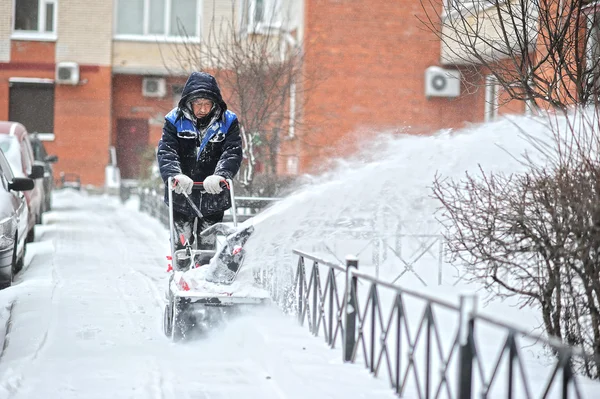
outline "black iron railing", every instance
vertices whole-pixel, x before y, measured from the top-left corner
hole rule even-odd
[[[299,323],[302,324],[306,321],[312,334],[318,336],[322,329],[326,342],[334,348],[337,336],[343,336],[343,326],[342,322],[344,305],[346,301],[345,292],[338,289],[338,274],[346,274],[346,267],[339,264],[333,263],[313,257],[300,251],[293,251],[300,256],[298,266],[293,285],[297,288],[296,293],[296,310]],[[325,278],[321,279],[320,265],[326,266],[327,270]],[[312,265],[307,267],[304,259],[309,259],[313,261]]]
[[[360,272],[357,258],[348,258],[344,261],[330,261],[296,249],[292,253],[298,257],[297,267],[288,275],[282,272],[280,264],[254,271],[259,284],[269,289],[272,297],[286,313],[294,314],[301,325],[306,325],[314,336],[323,335],[326,343],[333,349],[340,343],[344,362],[361,362],[375,376],[385,375],[394,391],[401,397],[466,399],[477,398],[584,398],[573,367],[574,362],[600,365],[600,357],[584,353],[581,349],[565,346],[559,341],[512,326],[476,312],[476,296],[461,296],[458,305],[380,280],[374,276]],[[544,346],[552,363],[551,371],[540,381],[538,376],[527,375],[531,370],[523,349],[525,343]],[[161,192],[147,189],[140,192],[140,209],[168,224],[166,212]],[[494,354],[487,349],[490,339],[498,343]]]
[[[362,362],[374,376],[385,375],[393,389],[400,397],[469,399],[476,398],[583,398],[572,364],[575,358],[598,358],[584,353],[579,349],[566,346],[557,340],[514,327],[477,312],[475,296],[461,296],[458,305],[391,284],[359,271],[356,258],[348,258],[345,264],[329,261],[302,251],[294,250],[299,260],[287,298],[280,298],[296,315],[301,326],[307,324],[311,333],[316,336],[322,334],[328,345],[333,348],[341,342],[343,361],[348,362]],[[521,350],[527,342],[545,347],[554,366],[542,382],[539,375],[528,376],[528,359]],[[490,343],[494,346],[491,354]]]

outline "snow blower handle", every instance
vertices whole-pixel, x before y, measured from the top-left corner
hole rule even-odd
[[[237,227],[237,211],[235,203],[235,198],[232,180],[223,178],[220,183],[221,187],[224,189],[228,189],[230,193],[231,203],[231,211],[233,223],[234,227]],[[193,182],[193,189],[200,189],[202,193],[206,193],[203,186],[203,182]],[[184,192],[184,194],[190,204],[194,209],[200,218],[201,213]]]
[[[221,187],[221,188],[225,189],[226,188],[230,190],[231,189],[231,185],[228,179],[223,178],[220,183]],[[200,192],[206,192],[205,188],[204,190],[203,182],[194,182],[193,185],[193,189],[198,189],[203,190]]]
[[[237,227],[237,213],[232,179],[223,179],[220,183],[223,189],[227,188],[230,192],[231,204],[231,210],[233,222],[234,227]],[[181,193],[186,199],[198,217],[203,218],[203,216],[200,210],[193,202],[187,193],[185,191]],[[172,216],[172,190],[169,190],[169,208],[170,224],[172,225],[173,221]],[[202,193],[206,193],[203,186],[203,182],[193,182],[192,190],[199,189]],[[169,187],[173,187],[172,184],[177,184],[177,181],[173,177],[169,177],[168,181]]]
[[[235,204],[235,200],[233,183],[231,179],[225,179],[221,184],[228,188],[229,187],[232,206],[232,218],[234,227],[237,227],[237,212]],[[168,205],[169,223],[170,237],[174,237],[174,221],[173,198],[173,189],[168,189]],[[185,197],[199,217],[203,217],[197,206],[192,202],[187,193],[183,193]],[[175,244],[172,238],[170,241],[171,247],[171,256],[174,257],[175,249]],[[175,184],[174,177],[168,177],[168,187],[171,188]],[[196,187],[203,190],[203,184],[200,182],[194,182],[193,188]]]
[[[189,204],[196,213],[199,218],[203,218],[203,216],[200,210],[194,203],[189,196],[184,190],[182,193],[186,199]]]

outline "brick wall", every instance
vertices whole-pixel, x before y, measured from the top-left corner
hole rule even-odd
[[[0,63],[0,120],[8,120],[9,116],[9,78],[37,78],[54,79],[54,43],[48,42],[39,42],[13,41],[10,50],[10,58],[13,62]]]
[[[174,43],[141,42],[120,40],[114,42],[112,50],[112,64],[115,70],[124,71],[123,73],[143,73],[161,75],[165,75],[169,72],[177,73],[181,73],[181,65],[177,55],[186,53],[186,45]],[[195,45],[187,45],[192,47]]]
[[[57,2],[58,8],[58,20],[56,25],[58,37],[56,58],[58,62],[63,61],[73,61],[82,64],[106,66],[111,65],[111,53],[113,29],[113,1],[81,0],[61,0]]]
[[[13,2],[4,0],[5,1],[0,1],[0,62],[8,62],[10,59],[10,54],[12,27],[13,21],[12,17],[13,9]]]
[[[10,61],[13,63],[27,63],[45,65],[50,64],[54,64],[55,60],[55,48],[56,46],[54,42],[26,41],[13,40],[11,44],[11,52]]]
[[[58,155],[59,159],[54,168],[56,180],[61,171],[81,174],[82,184],[104,185],[104,171],[108,158],[108,145],[110,129],[110,116],[111,72],[109,67],[100,67],[96,65],[80,65],[80,86],[61,85],[55,85],[54,130],[56,140],[45,143],[49,153]],[[11,45],[11,62],[0,64],[0,119],[8,120],[9,108],[8,100],[9,94],[9,77],[55,79],[55,50],[56,46],[55,42],[15,41]]]
[[[55,89],[55,140],[47,144],[48,153],[57,154],[60,159],[53,169],[58,176],[61,171],[80,174],[82,183],[103,186],[105,179],[105,168],[108,163],[108,149],[111,125],[111,72],[110,67],[91,66],[80,66],[80,77],[82,84],[77,86],[57,85]]]
[[[465,122],[477,122],[483,120],[483,90],[454,99],[440,98],[427,99],[424,94],[426,68],[440,63],[440,41],[421,24],[417,17],[425,18],[420,0],[408,0],[402,3],[386,0],[357,0],[347,1],[325,0],[306,0],[305,29],[306,74],[316,86],[308,89],[305,109],[304,150],[302,154],[301,165],[303,171],[317,171],[324,157],[344,155],[352,151],[359,143],[354,136],[367,137],[377,132],[392,129],[418,134],[431,133],[443,127],[459,127]]]
[[[117,119],[144,119],[148,121],[149,133],[148,150],[154,149],[157,145],[162,133],[162,129],[164,122],[164,117],[174,106],[174,102],[179,100],[179,95],[173,96],[172,89],[172,85],[183,85],[188,77],[178,78],[167,78],[166,82],[167,90],[166,96],[162,98],[151,98],[142,96],[142,86],[143,76],[139,75],[124,75],[118,74],[113,76],[113,101],[112,136],[111,141],[112,145],[116,145],[118,132],[117,127]]]

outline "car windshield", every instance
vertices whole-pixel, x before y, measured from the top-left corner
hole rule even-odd
[[[31,143],[34,154],[34,159],[37,160],[44,161],[47,155],[44,147],[41,141],[32,138]]]
[[[13,174],[17,177],[25,177],[22,170],[21,155],[20,146],[17,138],[13,136],[5,135],[0,135],[0,148],[4,153],[11,167]]]

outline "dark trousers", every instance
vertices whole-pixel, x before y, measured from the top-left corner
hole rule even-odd
[[[174,231],[175,237],[173,237],[175,250],[183,249],[185,241],[188,241],[193,248],[196,236],[198,237],[197,249],[202,250],[214,250],[216,243],[216,236],[199,237],[199,233],[213,225],[222,221],[224,214],[223,212],[211,215],[208,215],[203,218],[199,218],[195,216],[185,214],[173,211]],[[184,238],[184,243],[182,243],[181,238],[182,234]]]

